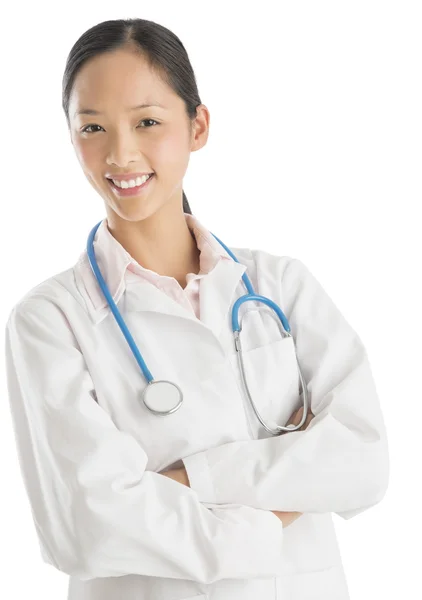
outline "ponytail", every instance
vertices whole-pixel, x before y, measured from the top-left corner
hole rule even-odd
[[[186,196],[183,190],[183,212],[185,213],[192,214],[191,208],[190,207]]]

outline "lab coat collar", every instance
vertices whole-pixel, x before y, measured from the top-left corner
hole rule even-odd
[[[160,290],[151,282],[138,277],[131,266],[138,265],[131,256],[111,234],[105,230],[107,226],[107,219],[103,219],[97,231],[94,241],[94,249],[99,268],[109,288],[112,297],[123,317],[126,312],[148,311],[169,314],[198,322],[196,315]],[[194,228],[196,236],[201,233],[206,234],[207,243],[211,243],[219,258],[208,273],[199,280],[200,323],[210,328],[217,337],[228,311],[232,304],[237,287],[247,266],[233,260],[226,251],[193,215],[185,215],[190,228]],[[76,284],[85,301],[86,307],[93,322],[98,325],[109,315],[114,318],[92,271],[85,248],[74,268]]]
[[[120,311],[129,312],[149,311],[167,314],[194,321],[208,327],[218,339],[229,310],[235,300],[236,289],[247,266],[236,262],[231,259],[230,261],[219,261],[212,270],[199,281],[199,293],[200,321],[192,311],[184,307],[149,282],[144,280],[136,281],[132,279],[126,290],[122,304],[118,306]]]

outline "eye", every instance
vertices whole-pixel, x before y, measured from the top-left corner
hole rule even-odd
[[[102,129],[102,127],[95,124],[90,124],[86,126],[80,131],[83,133],[95,133],[95,131],[88,131],[90,127],[91,128],[97,127]],[[145,118],[147,119],[143,119],[140,123],[147,122],[152,122],[158,125],[159,123],[153,119],[151,119]],[[145,128],[150,128],[150,126],[146,127],[142,127]]]
[[[93,133],[92,131],[88,131],[89,128],[95,127],[99,127],[100,126],[93,124],[91,124],[86,126],[80,131],[83,133]]]
[[[140,122],[142,123],[146,121],[153,122],[157,124],[158,126],[158,122],[153,119],[150,119],[146,118],[148,119],[144,119]]]

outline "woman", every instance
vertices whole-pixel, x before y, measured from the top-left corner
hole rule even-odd
[[[349,598],[331,513],[350,518],[378,503],[386,492],[389,467],[386,432],[365,348],[357,335],[304,264],[296,259],[243,248],[233,250],[239,263],[192,214],[181,184],[192,152],[207,144],[210,114],[200,100],[193,71],[183,44],[171,31],[151,21],[130,19],[103,22],[85,32],[70,51],[63,82],[63,104],[72,144],[87,179],[104,201],[106,215],[92,238],[94,256],[110,292],[155,379],[173,382],[183,391],[183,405],[165,417],[151,412],[146,401],[147,382],[115,320],[86,249],[73,267],[37,285],[13,308],[7,323],[6,342],[9,395],[21,465],[44,560],[69,575],[69,600],[183,600],[187,599],[338,600]],[[283,308],[294,338],[285,335],[269,306],[249,303],[241,306],[243,359],[251,396],[267,423],[302,425],[284,435],[269,434],[248,401],[233,340],[231,309],[235,300],[245,293],[243,275],[246,270],[257,294],[266,295]],[[293,341],[307,386],[301,388]],[[301,407],[306,391],[311,405],[305,421]]]

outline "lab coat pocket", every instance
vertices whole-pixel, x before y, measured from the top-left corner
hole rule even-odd
[[[300,406],[300,380],[297,365],[293,337],[286,336],[268,344],[248,350],[242,350],[244,378],[251,397],[264,422],[270,425],[269,421],[275,421],[280,425],[285,425],[291,415]],[[249,421],[255,434],[264,433],[269,435],[259,422],[248,397],[248,393],[243,380],[240,358],[237,353],[230,356],[232,367],[236,370]]]

